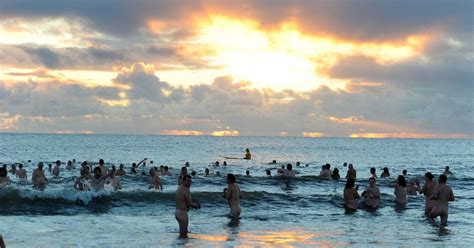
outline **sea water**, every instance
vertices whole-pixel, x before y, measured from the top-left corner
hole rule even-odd
[[[12,185],[0,190],[0,231],[8,247],[106,247],[110,246],[143,247],[155,246],[160,247],[227,247],[250,246],[264,247],[367,246],[471,246],[474,242],[474,203],[473,188],[474,140],[424,139],[362,139],[340,138],[264,137],[156,136],[124,135],[61,135],[39,134],[0,134],[0,164],[23,163],[30,179],[37,162],[52,163],[59,159],[63,162],[60,178],[54,178],[45,166],[45,173],[50,182],[44,191],[35,191],[30,182],[22,184],[11,174]],[[448,226],[444,228],[429,222],[424,216],[424,196],[408,196],[408,204],[403,208],[394,203],[393,185],[403,169],[408,170],[408,179],[418,178],[422,183],[424,172],[431,171],[436,177],[443,172],[445,166],[450,166],[453,175],[448,179],[456,198],[450,205]],[[80,162],[85,161],[95,166],[102,157],[106,162],[106,166],[124,164],[128,173],[132,163],[148,158],[144,171],[148,171],[152,159],[155,166],[166,165],[171,167],[172,176],[162,176],[163,192],[148,190],[148,178],[140,173],[122,177],[123,190],[115,193],[107,187],[105,192],[77,192],[72,186],[79,173]],[[381,191],[381,207],[375,211],[360,209],[354,213],[345,212],[343,204],[344,180],[335,181],[318,177],[322,164],[331,163],[331,169],[338,168],[343,179],[347,171],[344,162],[352,163],[357,171],[357,183],[361,186],[359,194],[368,183],[369,167],[375,167],[379,176],[384,166],[390,168],[391,176],[377,181]],[[189,171],[197,171],[191,189],[193,200],[203,206],[198,210],[190,210],[189,239],[179,239],[179,228],[174,216],[175,204],[174,200],[179,170],[187,160],[190,164]],[[241,201],[242,213],[239,221],[228,218],[229,207],[222,195],[223,188],[227,186],[225,177],[226,173],[235,173],[244,197]],[[298,173],[295,179],[287,179],[276,176],[276,169],[290,162]],[[223,162],[225,157],[243,157],[246,147],[252,152],[252,160],[232,159],[226,161],[228,166],[212,166],[217,161]],[[77,159],[76,169],[69,171],[65,169],[65,161]],[[210,176],[204,177],[205,167],[210,169]],[[266,176],[266,169],[271,169],[272,177]],[[245,170],[250,170],[250,176],[245,176]],[[278,164],[268,164],[275,159]],[[299,160],[302,166],[294,165]]]

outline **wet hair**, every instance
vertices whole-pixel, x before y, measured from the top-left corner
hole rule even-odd
[[[236,178],[234,174],[229,173],[228,175],[227,173],[227,178],[231,183],[235,183],[236,182]]]
[[[191,173],[192,176],[195,176],[196,174],[195,170],[194,172],[193,170]]]
[[[190,164],[189,162],[185,162],[185,166],[187,167],[191,165]]]
[[[164,166],[164,170],[166,171],[170,168],[168,166]]]
[[[447,166],[446,165],[445,170],[449,170],[450,168],[451,167]]]
[[[57,160],[56,163],[56,165],[61,165],[61,161],[59,160]]]
[[[399,175],[397,181],[398,185],[403,186],[401,187],[406,187],[406,181],[404,176],[403,175]]]
[[[338,175],[339,173],[338,167],[337,169],[336,167],[333,171],[333,175]]]
[[[375,183],[376,179],[373,177],[370,177],[369,179],[369,183],[372,179]]]
[[[329,170],[331,166],[328,162],[326,165],[326,169],[328,169]]]
[[[290,170],[291,172],[292,168],[292,164],[287,164],[287,170]]]
[[[248,170],[246,170],[246,175],[250,175],[250,171]]]
[[[389,169],[386,167],[384,167],[383,170],[383,172],[389,174]]]
[[[23,168],[23,164],[19,164],[19,166],[18,166],[20,169]]]
[[[271,175],[271,171],[267,169],[266,171],[266,175],[270,176]]]
[[[209,174],[209,169],[207,168],[205,168],[205,174]]]
[[[276,164],[276,160],[273,160],[272,163],[275,164]]]
[[[2,167],[1,169],[0,167],[0,177],[6,177],[8,174],[8,172],[6,168]]]
[[[407,170],[405,168],[402,172],[403,175],[406,175],[407,174]]]
[[[349,189],[354,187],[355,183],[355,179],[351,178],[348,178],[346,182],[345,189]]]
[[[441,183],[446,183],[447,179],[447,176],[443,174],[439,176],[439,179]]]
[[[93,171],[94,175],[96,172],[100,172],[98,173],[101,174],[101,169],[99,167],[95,167]]]
[[[225,162],[224,160],[223,165],[226,166],[227,164],[226,160]]]
[[[371,174],[375,174],[376,172],[376,168],[372,167],[371,169],[370,167],[370,172]]]
[[[120,164],[120,166],[118,167],[123,168],[124,166],[124,164]]]
[[[102,159],[99,160],[99,165],[103,165],[104,164],[104,160]]]
[[[425,172],[425,177],[426,177],[431,180],[433,180],[434,177],[432,173],[431,172],[427,172],[426,174]]]
[[[186,171],[187,173],[187,168],[186,167],[182,167],[181,169],[181,173],[182,172]]]

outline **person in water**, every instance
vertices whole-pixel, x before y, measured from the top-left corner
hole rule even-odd
[[[44,174],[43,167],[44,166],[43,162],[39,162],[37,167],[38,168],[33,171],[32,178],[33,187],[38,189],[43,190],[48,181],[45,176]]]
[[[378,207],[379,207],[380,190],[376,184],[376,179],[374,178],[370,178],[369,180],[369,184],[366,188],[362,195],[364,198],[364,204],[369,207],[374,209]]]
[[[356,179],[356,174],[357,176],[356,170],[354,169],[352,164],[349,164],[348,166],[348,170],[345,178],[347,179],[349,178]]]
[[[319,177],[320,175],[320,177],[329,178],[331,177],[331,173],[327,166],[329,165],[327,164],[323,165],[322,165],[320,173]]]
[[[335,168],[332,173],[331,178],[335,180],[339,180],[340,178],[339,172],[338,168]]]
[[[105,163],[103,159],[100,159],[99,162],[99,167],[101,172],[101,176],[106,176],[107,174],[107,168],[105,167]]]
[[[431,199],[435,201],[433,207],[429,213],[428,216],[433,222],[436,217],[440,216],[441,220],[441,225],[446,225],[448,218],[449,206],[448,202],[455,200],[453,192],[450,186],[446,185],[447,180],[447,176],[443,174],[439,176],[438,184],[435,187]]]
[[[200,209],[200,203],[194,203],[192,200],[190,189],[192,182],[191,176],[186,174],[183,177],[181,185],[179,185],[177,190],[175,199],[176,203],[175,217],[178,222],[180,231],[180,238],[187,238],[188,230],[189,219],[188,214],[190,208]]]
[[[370,168],[370,171],[371,177],[377,178],[376,172],[376,168],[375,167],[371,167],[373,168]]]
[[[251,154],[248,148],[247,147],[245,155],[243,159],[250,160],[251,158]]]
[[[267,169],[266,171],[266,175],[270,177],[271,177],[271,170]]]
[[[5,187],[9,185],[10,185],[11,181],[9,177],[8,176],[8,172],[6,168],[2,167],[1,169],[0,167],[0,188]]]
[[[81,169],[80,174],[80,176],[76,178],[74,185],[74,188],[77,190],[82,191],[86,191],[90,190],[89,188],[89,184],[88,180],[89,178],[89,174],[87,170],[83,169]]]
[[[428,215],[432,208],[434,204],[434,200],[432,199],[431,198],[433,194],[435,186],[436,186],[436,182],[433,181],[434,176],[433,176],[431,172],[427,172],[426,174],[425,172],[425,183],[419,192],[420,193],[424,194],[425,198],[425,214]]]
[[[110,177],[110,173],[109,175],[102,176],[102,172],[100,168],[101,167],[95,167],[93,172],[94,174],[94,175],[91,179],[91,184],[92,188],[96,191],[102,191],[104,188],[105,183],[107,178]]]
[[[357,209],[357,199],[360,198],[360,197],[357,191],[358,191],[358,186],[354,187],[355,183],[355,179],[351,178],[348,178],[345,186],[344,193],[344,205],[346,209],[347,210],[352,211],[356,211]]]
[[[445,168],[445,172],[444,170],[443,175],[448,176],[452,174],[451,170],[450,172],[450,168],[451,167],[447,166]]]
[[[25,169],[23,169],[23,164],[21,164],[20,163],[19,168],[16,173],[16,176],[21,180],[27,180],[27,173]]]
[[[16,164],[12,164],[11,167],[12,168],[8,171],[13,175],[16,175],[17,169],[16,168]]]
[[[407,194],[410,195],[417,195],[418,191],[418,183],[419,185],[418,179],[412,179],[412,181],[411,179],[407,185]]]
[[[60,173],[60,170],[61,162],[62,161],[58,160],[57,159],[56,164],[53,169],[53,172],[52,172],[55,177],[59,177]]]
[[[389,170],[386,166],[385,168],[384,166],[383,171],[380,176],[382,178],[386,178],[390,176]]]
[[[250,171],[249,170],[245,170],[247,171],[245,172],[247,177],[250,177]]]
[[[171,176],[172,175],[170,171],[169,172],[169,167],[168,166],[164,166],[164,170],[162,174],[164,176]]]
[[[405,178],[403,175],[399,175],[397,179],[397,183],[395,184],[394,191],[396,198],[395,200],[397,204],[407,204],[407,186]]]
[[[209,176],[210,170],[209,172],[209,168],[205,168],[205,175],[206,177]]]
[[[149,170],[149,189],[157,189],[161,191],[163,191],[163,187],[159,176],[158,173],[158,169],[155,167],[154,167]]]
[[[124,169],[124,164],[120,164],[119,167],[119,169],[115,172],[115,176],[124,176],[126,175],[126,171]]]
[[[116,170],[114,165],[112,169],[110,172],[109,178],[109,182],[112,187],[114,190],[115,191],[121,190],[122,189],[122,185],[119,177],[116,176]]]
[[[66,170],[70,170],[74,169],[74,165],[72,161],[70,159],[67,163]]]
[[[294,178],[296,175],[294,171],[292,169],[292,164],[287,164],[287,165],[286,169],[278,169],[278,173],[285,177],[290,178]]]
[[[188,174],[187,167],[182,167],[181,170],[181,172],[178,178],[178,185],[181,185],[183,181],[185,176]]]
[[[230,213],[231,217],[236,218],[240,216],[241,211],[240,204],[240,200],[243,196],[241,191],[239,187],[236,182],[236,178],[235,175],[231,174],[227,174],[227,179],[228,187],[223,189],[224,194],[224,198],[228,200],[229,205],[230,209]]]

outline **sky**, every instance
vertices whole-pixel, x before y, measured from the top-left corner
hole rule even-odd
[[[262,0],[256,1],[222,1],[78,0],[1,0],[0,8],[0,132],[83,134],[105,133],[124,134],[243,136],[287,136],[377,138],[474,138],[474,52],[474,2],[429,0],[402,1],[354,0],[329,1],[325,0],[303,1]]]

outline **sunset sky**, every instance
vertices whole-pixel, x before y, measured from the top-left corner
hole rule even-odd
[[[1,0],[0,8],[0,132],[77,133],[107,133],[232,136],[267,135],[272,136],[403,138],[474,138],[474,32],[473,1],[368,1],[364,0],[320,1],[287,1],[271,0],[249,1],[165,1],[135,0],[71,1]]]

